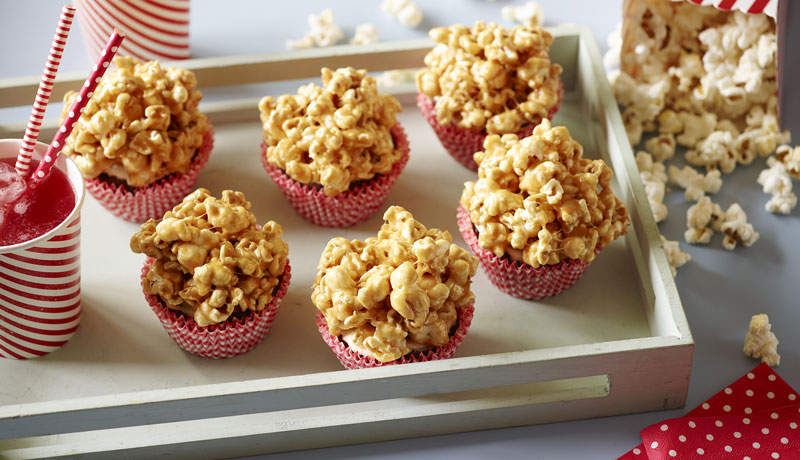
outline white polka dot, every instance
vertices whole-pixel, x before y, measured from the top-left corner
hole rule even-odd
[[[776,452],[773,452],[771,455],[772,458],[777,459],[781,456]]]
[[[96,77],[95,80],[95,82],[99,83],[101,79],[100,77]]]
[[[697,454],[700,455],[704,455],[705,452],[704,451],[702,448],[698,448],[697,450]]]
[[[75,122],[73,122],[72,125],[73,129],[75,125]]]
[[[729,453],[732,452],[732,447],[728,445],[726,445],[725,447],[724,445],[724,450]]]
[[[708,441],[713,441],[714,438],[712,434],[708,434],[707,433],[706,438]]]
[[[708,410],[710,407],[711,406],[707,403],[703,403],[702,407],[703,409]]]
[[[81,95],[79,93],[76,97],[76,101],[80,102],[82,99]]]
[[[117,52],[118,48],[117,46],[113,46],[111,49],[112,52]]]
[[[717,420],[716,422],[715,420],[715,424],[717,427],[721,427],[723,426],[723,422],[721,420]]]
[[[651,444],[651,448],[653,449],[657,448],[659,444],[658,443],[657,441],[653,441]]]
[[[60,130],[62,133],[66,132],[66,128],[67,130],[66,126],[62,126],[61,125]]]
[[[767,396],[769,399],[773,399],[775,396],[774,392],[769,392],[768,391]]]
[[[662,424],[660,428],[662,432],[663,431],[667,431],[668,429],[668,425],[666,424]]]
[[[689,421],[688,424],[689,427],[693,428],[697,427],[696,426],[695,422],[691,421]]]
[[[69,112],[69,116],[70,118],[75,117],[75,115],[74,111],[70,110]]]
[[[674,449],[670,449],[668,453],[670,457],[674,457],[678,454],[677,453]]]
[[[728,395],[732,394],[732,389],[730,388],[725,388],[724,392]]]
[[[750,423],[750,419],[746,417],[742,419],[742,421],[745,425],[749,425]]]
[[[52,161],[52,157],[50,155],[46,155],[44,158],[45,162],[50,163]]]
[[[88,92],[87,95],[87,97],[91,98],[92,97],[94,93],[92,92]]]
[[[755,376],[752,372],[750,372],[747,374],[747,378],[752,380],[753,378],[754,380]]]
[[[744,458],[743,456],[743,460],[751,460],[749,456],[745,456]]]
[[[798,397],[793,393],[792,393],[788,395],[788,399],[793,401]]]
[[[772,412],[774,413],[771,413],[770,418],[774,420],[779,418],[779,416],[776,412]]]
[[[774,381],[776,380],[776,376],[774,374],[770,374],[768,377],[769,382],[770,381]]]
[[[753,442],[753,444],[752,445],[754,449],[756,449],[760,448],[760,444],[757,442]]]
[[[109,66],[109,62],[108,61],[104,61],[106,62],[102,62],[104,63],[102,64],[104,68],[107,68]]]
[[[762,428],[761,432],[766,435],[767,434],[769,434],[769,429],[765,427],[766,428]]]
[[[52,146],[56,148],[60,147],[60,143],[57,141],[53,141],[52,144]]]
[[[790,423],[790,428],[792,429],[796,429],[797,427],[797,423],[793,422]]]
[[[745,392],[747,396],[752,397],[754,393],[752,390],[749,389]]]
[[[40,178],[44,177],[44,172],[42,171],[38,171],[37,174],[38,177]]]
[[[788,444],[788,438],[784,437],[783,436],[780,440],[781,443],[784,444]]]
[[[686,437],[684,435],[680,435],[678,439],[682,442],[686,442]]]
[[[752,409],[750,407],[746,407],[744,410],[744,413],[749,415],[750,414],[752,413]]]
[[[741,433],[737,431],[733,433],[733,436],[738,439],[739,438],[741,438]]]
[[[633,451],[634,455],[639,455],[641,452],[641,450],[637,448],[634,448]]]
[[[85,108],[86,107],[81,107],[79,110],[80,113],[83,113]]]
[[[724,404],[723,409],[726,412],[730,412],[731,410],[731,409],[730,405],[725,405]]]
[[[84,87],[88,87],[90,84],[90,80],[87,79],[84,84]]]

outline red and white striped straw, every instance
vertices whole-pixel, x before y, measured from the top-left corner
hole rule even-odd
[[[32,152],[37,141],[41,126],[52,90],[53,85],[60,63],[66,41],[69,34],[76,9],[69,5],[63,5],[58,25],[51,44],[49,53],[27,126],[20,148],[15,167],[18,173],[24,178],[28,176]]]
[[[65,140],[69,135],[102,78],[124,39],[124,35],[114,30],[108,41],[104,50],[69,110],[68,115],[62,123],[54,138],[29,182],[29,187],[35,187],[50,171],[55,163],[55,159],[62,149]]]

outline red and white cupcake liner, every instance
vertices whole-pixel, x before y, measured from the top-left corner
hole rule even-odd
[[[346,369],[352,369],[369,368],[420,362],[432,361],[451,358],[462,342],[471,324],[474,313],[474,302],[458,310],[458,326],[455,332],[451,335],[450,340],[446,345],[411,353],[399,359],[385,363],[371,357],[364,356],[353,350],[342,340],[337,336],[331,336],[325,317],[320,311],[316,311],[316,323],[323,339]]]
[[[373,179],[362,182],[344,192],[334,196],[325,195],[321,187],[301,183],[291,178],[282,170],[268,161],[266,155],[266,145],[262,143],[261,161],[264,168],[277,185],[288,201],[301,216],[317,225],[336,228],[347,227],[367,219],[378,211],[385,201],[392,187],[408,161],[410,148],[405,132],[399,121],[390,129],[395,143],[395,148],[401,151],[401,157],[393,166],[388,174],[376,175]]]
[[[431,126],[447,152],[459,163],[470,170],[477,171],[478,167],[473,157],[474,153],[483,150],[483,143],[488,134],[484,131],[475,131],[457,127],[454,123],[442,126],[438,121],[434,110],[435,105],[433,100],[421,92],[417,92],[417,104],[424,117]],[[562,101],[564,92],[563,83],[559,82],[558,102],[547,114],[547,119],[552,119],[558,110]],[[529,124],[515,134],[521,139],[529,136],[538,123]]]
[[[213,146],[214,139],[212,126],[204,135],[203,141],[186,172],[173,174],[144,187],[136,187],[132,190],[121,184],[113,184],[99,178],[85,180],[87,190],[101,205],[116,216],[128,221],[140,223],[152,218],[159,219],[163,217],[164,213],[182,201],[185,196],[191,192],[200,173],[210,156]]]
[[[590,263],[575,259],[569,259],[555,265],[547,265],[535,268],[529,265],[498,257],[492,252],[481,247],[468,211],[462,206],[458,206],[458,224],[460,232],[473,252],[479,259],[482,266],[492,284],[508,295],[527,300],[536,300],[557,295],[574,285],[583,275]],[[595,250],[596,254],[600,250],[599,246]]]
[[[158,317],[167,333],[180,348],[197,356],[216,359],[230,358],[249,352],[262,342],[271,327],[279,306],[287,291],[291,278],[290,262],[287,258],[285,270],[280,279],[280,283],[271,303],[259,312],[248,311],[243,318],[230,318],[226,321],[218,324],[202,327],[197,325],[194,320],[183,315],[179,312],[166,307],[158,296],[144,292],[148,304]],[[141,275],[143,281],[155,260],[147,257]]]

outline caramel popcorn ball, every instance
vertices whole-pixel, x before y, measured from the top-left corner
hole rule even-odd
[[[538,28],[519,26],[506,30],[494,23],[478,21],[471,28],[461,25],[434,28],[428,33],[437,44],[425,57],[426,69],[417,75],[417,85],[420,91],[434,100],[436,117],[441,125],[453,123],[460,128],[497,134],[518,132],[525,124],[540,122],[558,102],[561,66],[550,62],[548,50],[553,40],[551,33]]]
[[[367,75],[367,71],[350,67],[334,70],[322,68],[322,87],[312,83],[300,87],[296,95],[284,95],[277,98],[266,96],[259,103],[267,160],[283,170],[297,182],[322,184],[325,195],[332,196],[347,191],[352,182],[372,179],[376,174],[387,174],[402,155],[395,145],[390,131],[396,122],[396,114],[402,110],[394,96],[378,94],[375,79]]]
[[[66,141],[63,152],[74,160],[86,178],[95,178],[103,173],[126,182],[131,187],[146,186],[172,173],[183,172],[187,170],[209,127],[206,117],[197,110],[201,97],[194,74],[189,70],[174,68],[163,69],[157,61],[142,63],[130,57],[118,57],[113,61],[117,68],[108,72],[102,79]],[[71,91],[65,95],[62,118],[66,117],[70,107],[79,93]]]
[[[261,311],[272,301],[274,292],[287,263],[288,247],[281,238],[282,230],[280,225],[271,220],[259,228],[250,209],[251,205],[242,193],[229,190],[223,191],[221,200],[211,196],[207,190],[200,188],[184,198],[182,202],[166,213],[160,222],[151,219],[141,225],[141,230],[131,237],[130,247],[136,253],[142,253],[156,260],[142,284],[146,292],[158,296],[168,308],[181,311],[202,327],[223,322],[236,312]]]
[[[479,166],[478,181],[466,182],[460,204],[469,211],[471,220],[477,229],[479,244],[500,258],[506,254],[535,268],[544,265],[556,264],[567,259],[594,260],[596,246],[602,248],[618,237],[626,233],[629,219],[626,207],[614,194],[611,188],[612,170],[601,160],[583,159],[583,147],[573,140],[566,127],[553,127],[546,118],[534,130],[531,136],[521,139],[512,134],[487,136],[484,142],[485,151],[475,153],[475,160]]]
[[[383,362],[396,360],[416,349],[446,345],[450,339],[450,332],[458,322],[458,310],[474,302],[474,295],[470,289],[471,278],[476,272],[478,260],[467,251],[453,244],[449,232],[436,229],[427,229],[402,207],[391,206],[384,215],[385,222],[376,237],[351,241],[341,237],[330,240],[321,256],[311,298],[316,307],[324,314],[331,335],[340,336],[355,350]]]

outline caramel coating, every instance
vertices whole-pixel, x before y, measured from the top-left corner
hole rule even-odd
[[[558,103],[559,77],[562,72],[561,66],[550,62],[548,50],[553,40],[551,33],[536,27],[517,26],[507,30],[495,24],[478,21],[470,28],[463,25],[432,28],[428,34],[438,44],[423,58],[427,68],[417,75],[417,85],[420,91],[435,101],[435,112],[440,125],[454,123],[461,128],[498,134],[518,132],[527,123],[538,123]]]
[[[258,104],[263,126],[263,137],[268,161],[283,170],[297,182],[322,184],[325,195],[333,196],[346,191],[352,182],[372,179],[375,175],[388,173],[403,154],[396,148],[390,131],[396,122],[396,114],[403,109],[393,96],[378,94],[375,79],[367,75],[367,71],[348,67],[334,70],[322,68],[322,87],[312,83],[300,87],[296,95],[283,95],[276,99],[270,96],[263,97]]]
[[[167,307],[184,312],[200,326],[207,326],[225,321],[235,312],[260,311],[272,301],[273,293],[286,266],[288,247],[281,238],[282,226],[270,220],[261,228],[257,228],[255,216],[250,212],[251,204],[241,192],[227,190],[222,192],[222,199],[217,199],[201,187],[186,197],[157,223],[153,218],[142,224],[141,230],[132,236],[130,246],[133,251],[154,258],[155,262],[143,281],[144,291],[160,297]]]
[[[478,230],[479,244],[499,257],[508,254],[535,268],[544,265],[556,264],[566,259],[594,260],[596,246],[602,248],[618,237],[626,233],[629,219],[626,207],[614,194],[611,188],[612,170],[601,160],[590,160],[582,157],[583,147],[573,140],[566,127],[553,127],[546,118],[534,130],[531,136],[520,140],[513,134],[487,136],[484,142],[484,151],[475,153],[474,157],[479,166],[478,180],[466,183],[460,202],[470,213],[471,220]]]
[[[130,57],[118,57],[113,61],[117,68],[108,72],[102,79],[66,141],[63,152],[72,158],[87,178],[95,178],[102,173],[124,180],[132,187],[146,186],[169,174],[186,171],[210,126],[205,116],[197,108],[202,96],[193,73],[188,70],[173,68],[163,69],[157,61],[142,63]],[[66,118],[71,105],[79,93],[70,91],[65,94],[62,118]]]
[[[437,229],[427,229],[402,207],[392,205],[383,216],[385,221],[377,235],[364,241],[335,238],[329,241],[320,259],[311,297],[313,303],[325,316],[331,335],[340,335],[357,350],[362,351],[383,362],[393,361],[409,353],[413,348],[446,345],[449,341],[451,328],[456,325],[458,317],[457,309],[467,306],[474,301],[474,295],[470,289],[471,279],[476,273],[478,260],[467,251],[453,244],[450,233]]]

